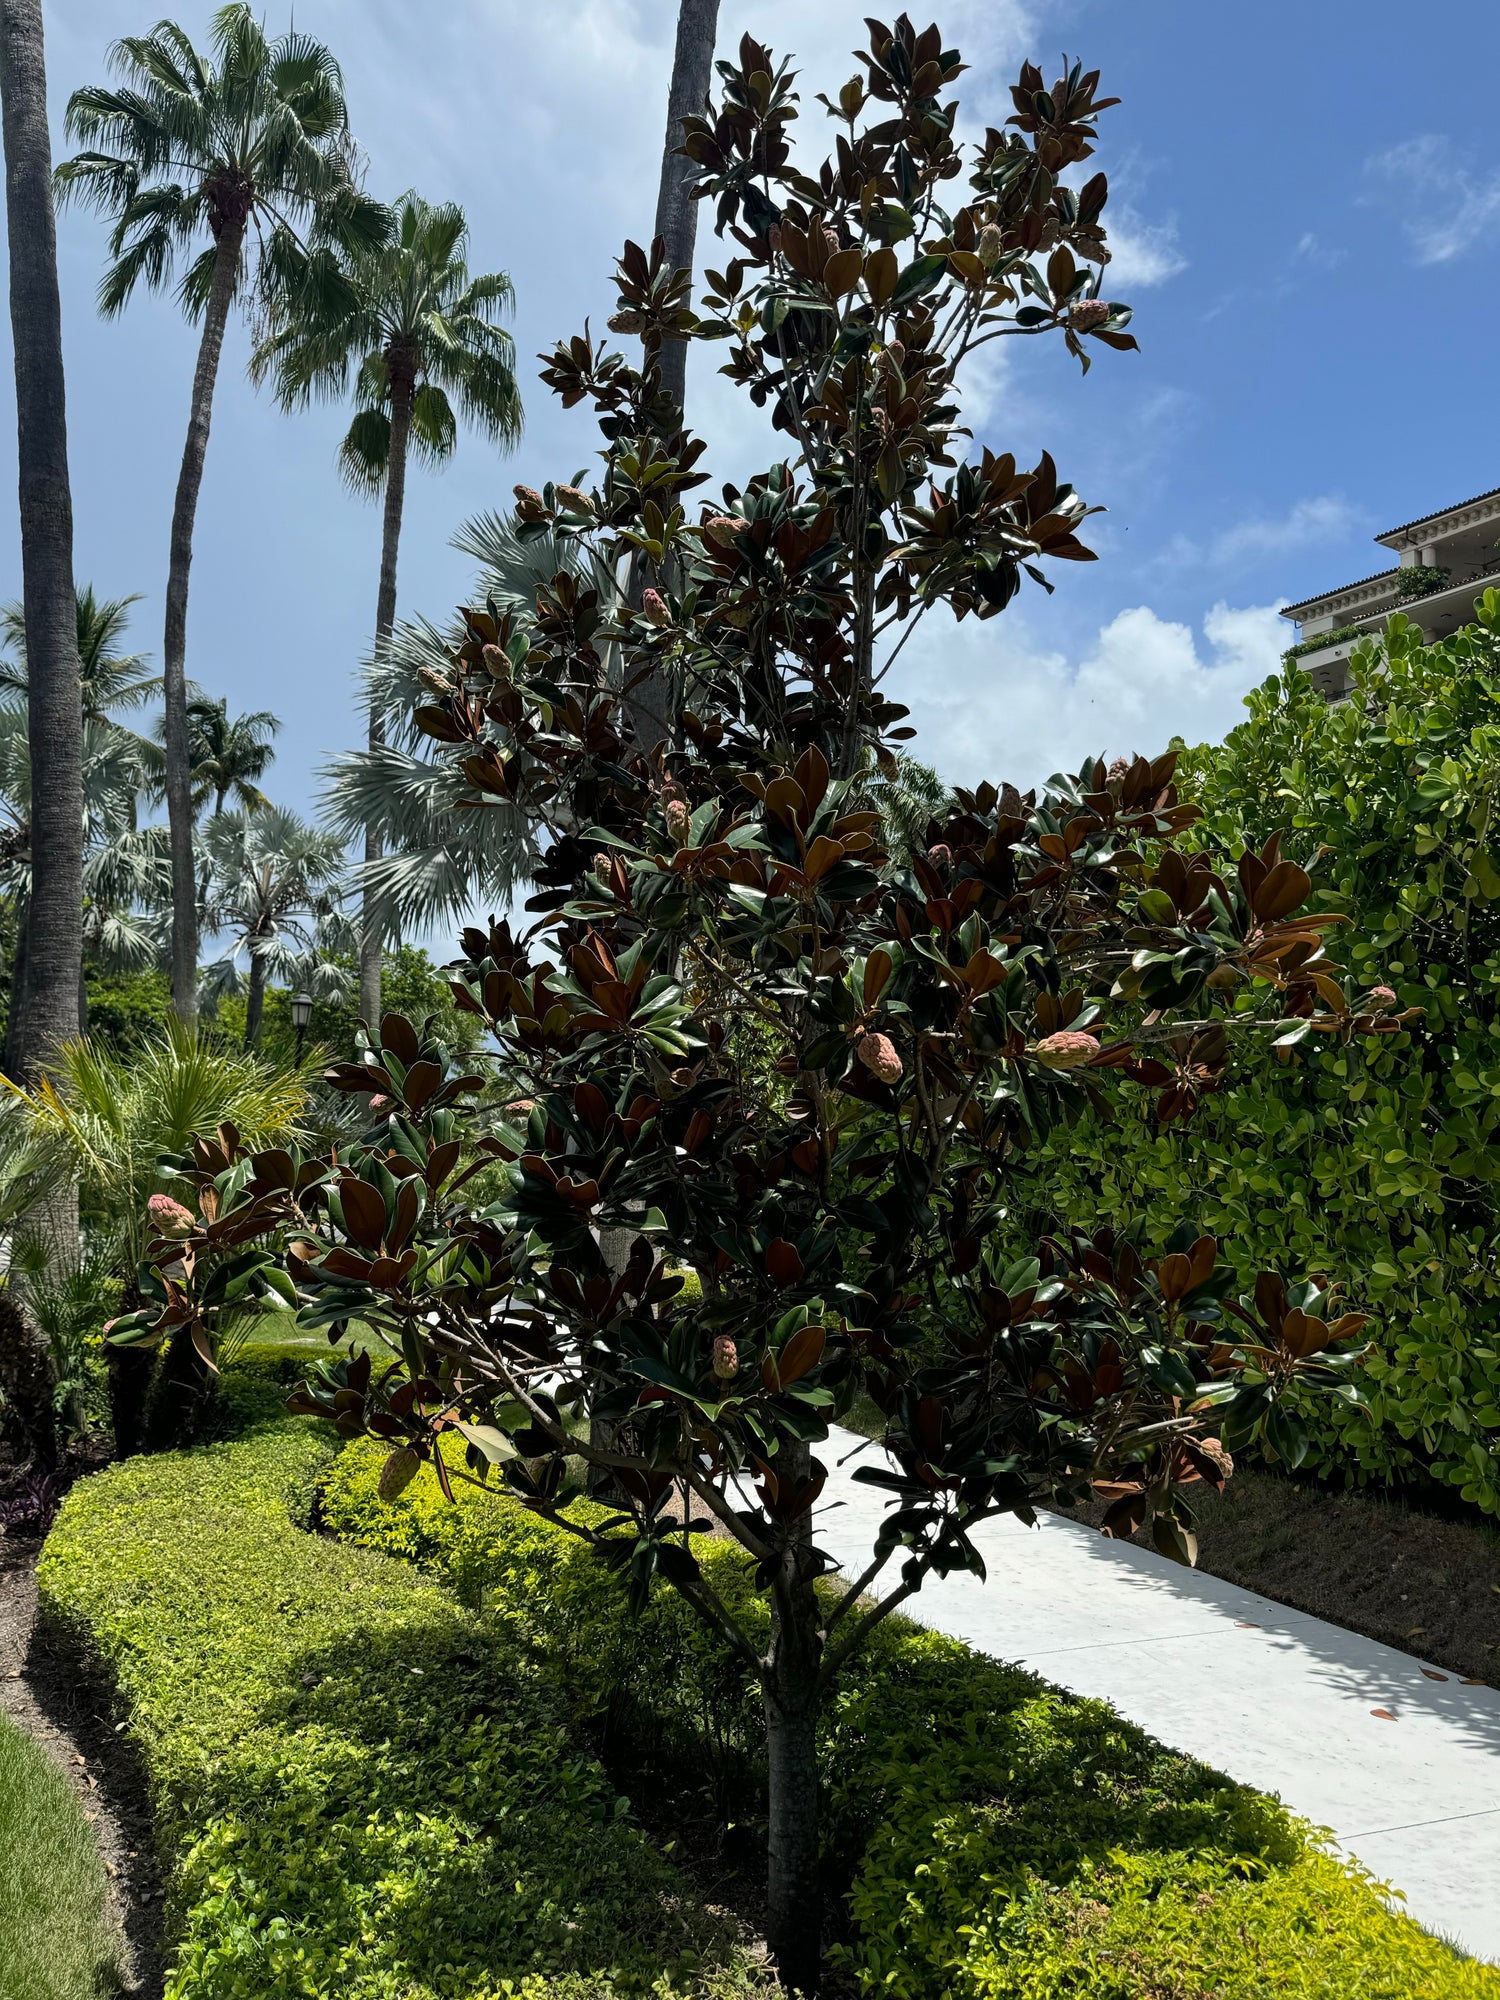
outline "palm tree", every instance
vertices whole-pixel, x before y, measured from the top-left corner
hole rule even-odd
[[[468,231],[463,210],[454,204],[430,205],[411,192],[396,203],[394,236],[376,249],[314,255],[281,320],[258,350],[253,365],[256,374],[273,373],[282,405],[295,408],[316,395],[344,395],[352,386],[357,408],[339,455],[344,476],[356,489],[385,495],[374,654],[378,660],[394,632],[398,557],[408,457],[440,465],[455,451],[460,416],[506,447],[520,436],[522,418],[511,336],[497,324],[514,300],[510,279],[501,272],[471,277],[466,262]],[[381,942],[374,889],[367,886],[360,951],[360,1002],[363,1019],[374,1025],[380,1016]],[[377,755],[385,735],[383,712],[372,702],[369,717],[369,753]],[[370,824],[364,829],[367,870],[382,857],[379,832]]]
[[[312,827],[288,810],[267,805],[254,812],[219,813],[205,825],[202,844],[209,871],[204,927],[227,935],[228,951],[204,973],[204,992],[215,997],[240,988],[240,958],[248,960],[247,999],[244,1046],[251,1051],[259,1044],[266,987],[270,978],[313,975],[325,998],[343,998],[348,976],[332,961],[354,942],[352,928],[341,915],[340,898],[345,868],[345,847],[338,834]]]
[[[669,269],[693,271],[698,204],[689,197],[696,174],[692,163],[680,153],[683,118],[703,112],[709,97],[720,0],[680,0],[669,98],[667,124],[656,211],[655,235],[663,240]],[[666,341],[660,358],[663,385],[681,410],[685,400],[686,342]]]
[[[503,901],[531,876],[537,859],[525,818],[502,806],[470,811],[459,808],[474,795],[459,767],[460,750],[438,744],[415,727],[415,710],[433,699],[434,680],[450,675],[462,634],[456,625],[441,630],[423,619],[399,623],[385,649],[363,669],[369,705],[386,723],[385,741],[341,755],[328,765],[319,810],[346,840],[373,828],[380,856],[363,871],[363,887],[379,933],[392,936],[427,931],[469,915],[487,897]],[[521,542],[514,520],[490,513],[467,523],[452,544],[480,565],[468,599],[513,614],[523,630],[536,617],[536,594],[560,571],[577,568],[577,545],[545,535]],[[616,578],[606,570],[589,578],[607,608],[616,598]]]
[[[99,289],[100,308],[109,317],[123,309],[140,281],[156,289],[170,283],[178,259],[206,235],[207,243],[184,271],[176,293],[190,319],[203,321],[172,521],[163,653],[166,724],[166,789],[173,875],[172,985],[174,1011],[188,1021],[196,1010],[197,908],[185,663],[189,571],[217,374],[230,308],[252,284],[266,300],[311,243],[377,243],[388,228],[388,213],[357,189],[341,73],[325,45],[295,32],[271,42],[244,0],[216,12],[210,30],[211,60],[199,53],[179,25],[163,20],[149,36],[123,38],[110,53],[122,87],[88,86],[73,93],[67,112],[68,133],[87,148],[58,169],[59,185],[111,217],[110,264]]]
[[[29,662],[27,742],[36,777],[28,843],[33,893],[27,902],[25,979],[11,1001],[17,1027],[13,1052],[22,1072],[32,1072],[77,1030],[81,956],[82,788],[79,674],[63,363],[41,0],[0,0],[0,112],[3,116],[11,306],[19,428],[20,515],[25,629]]]
[[[269,803],[257,784],[275,759],[273,740],[282,725],[279,718],[267,710],[229,716],[226,697],[215,700],[189,683],[188,702],[192,802],[195,818],[211,803],[215,814],[222,813],[231,797],[239,807],[251,812]],[[155,742],[148,751],[153,796],[159,800],[164,796],[163,722],[157,721]]]
[[[112,719],[112,710],[136,710],[161,693],[161,678],[147,672],[147,655],[118,652],[133,604],[141,601],[139,593],[120,599],[100,599],[87,583],[76,590],[76,624],[83,717],[85,722]],[[8,691],[25,695],[29,688],[24,607],[13,602],[0,610],[0,641],[12,657],[0,657],[0,698]]]

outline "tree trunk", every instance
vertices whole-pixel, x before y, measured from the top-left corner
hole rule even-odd
[[[257,1050],[261,1038],[267,970],[265,957],[253,951],[251,955],[244,1041],[245,1050]]]
[[[17,898],[15,942],[11,969],[9,1005],[4,1055],[4,1072],[13,1082],[23,1082],[23,1072],[21,1065],[23,1025],[25,1020],[25,1002],[29,900],[24,893],[18,891]]]
[[[763,1675],[763,1700],[768,1744],[768,1939],[782,1983],[792,1992],[815,1994],[821,1973],[821,1890],[819,1870],[819,1783],[816,1736],[819,1707],[822,1614],[805,1557],[811,1541],[811,1516],[801,1516],[772,1583],[770,1644]],[[808,1444],[783,1441],[775,1457],[775,1472],[783,1491],[807,1479],[813,1465]]]
[[[404,369],[391,369],[391,427],[384,502],[381,562],[374,647],[378,658],[394,630],[397,596],[397,572],[414,383]],[[367,880],[364,891],[360,967],[360,1013],[373,1035],[378,1033],[381,1011],[382,940],[373,888]],[[384,717],[373,701],[369,718],[369,748],[373,754],[384,745]],[[366,826],[364,856],[367,866],[382,857],[381,833],[375,826]]]
[[[164,637],[165,777],[172,879],[171,1004],[180,1021],[191,1023],[196,1016],[199,921],[193,846],[192,770],[185,672],[186,626],[194,528],[210,429],[214,391],[229,313],[237,290],[245,220],[232,217],[225,222],[217,243],[215,265],[193,381],[189,425],[179,474],[172,521]]]
[[[664,150],[654,233],[664,241],[668,265],[675,269],[693,270],[698,204],[688,198],[695,172],[690,161],[676,153],[682,139],[682,119],[703,110],[710,90],[720,0],[680,0]],[[666,341],[661,361],[663,385],[681,410],[685,401],[686,342]]]
[[[7,227],[18,424],[19,512],[28,679],[28,725],[31,768],[31,890],[26,910],[24,971],[12,1003],[14,1074],[29,1081],[53,1059],[60,1045],[78,1034],[82,931],[82,701],[73,564],[73,525],[67,449],[66,407],[41,0],[0,0],[0,120],[5,158]],[[48,1344],[17,1301],[11,1299],[0,1334],[0,1358],[15,1413],[43,1458],[56,1458],[55,1376]],[[68,1185],[29,1218],[59,1261],[77,1257],[78,1213],[76,1186]]]

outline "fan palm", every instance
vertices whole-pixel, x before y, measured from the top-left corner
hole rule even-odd
[[[201,843],[208,868],[205,928],[226,935],[228,949],[204,974],[205,992],[216,997],[239,989],[243,979],[247,989],[245,1047],[253,1050],[260,1040],[266,984],[273,977],[306,979],[310,971],[324,998],[341,998],[347,976],[333,959],[353,943],[353,932],[339,910],[346,858],[340,835],[313,827],[288,810],[266,805],[258,810],[223,813],[206,822]]]
[[[398,556],[408,458],[439,465],[453,455],[461,417],[504,446],[515,442],[521,431],[521,404],[514,371],[514,342],[498,323],[513,303],[512,285],[503,272],[471,277],[466,261],[468,230],[463,210],[454,204],[431,205],[409,192],[396,205],[394,234],[381,246],[341,255],[331,251],[309,257],[301,286],[289,294],[281,320],[256,352],[254,372],[273,375],[282,405],[294,408],[316,395],[342,396],[352,389],[357,408],[340,451],[340,466],[353,487],[385,496],[375,635],[377,661],[394,632]],[[361,1011],[366,1021],[378,1022],[381,942],[376,891],[367,887],[361,941]],[[369,717],[369,754],[377,757],[384,739],[384,713],[372,700]],[[369,822],[364,829],[367,869],[378,863],[382,851],[378,828]]]
[[[73,93],[67,111],[67,130],[86,149],[58,168],[59,186],[112,218],[109,264],[98,297],[106,316],[121,311],[141,281],[154,289],[170,284],[179,258],[204,241],[182,275],[176,294],[191,320],[202,322],[187,434],[174,502],[164,632],[166,787],[173,879],[172,973],[174,1010],[191,1020],[196,1004],[198,924],[191,790],[191,743],[185,675],[186,625],[193,533],[223,341],[231,306],[252,285],[266,301],[311,248],[327,243],[374,244],[389,230],[388,212],[359,192],[341,75],[327,47],[295,31],[272,42],[243,0],[213,15],[209,59],[198,51],[180,26],[163,20],[149,36],[122,38],[110,53],[121,87],[88,86]]]
[[[326,819],[348,840],[373,827],[379,856],[365,865],[362,882],[374,922],[383,936],[420,933],[471,915],[486,897],[502,901],[531,876],[537,857],[524,819],[502,804],[464,811],[474,796],[459,768],[459,750],[438,744],[415,727],[415,710],[433,699],[433,682],[451,674],[453,650],[463,639],[456,625],[442,630],[423,619],[399,623],[388,645],[363,668],[369,706],[386,720],[385,740],[338,757],[327,767],[320,807]],[[522,630],[536,617],[536,596],[558,572],[577,569],[577,546],[546,535],[520,541],[514,521],[492,513],[466,524],[452,544],[480,565],[470,599],[513,614]],[[606,608],[615,600],[616,581],[606,570],[589,578]]]
[[[115,710],[135,711],[161,693],[161,677],[149,674],[146,655],[119,651],[132,605],[140,601],[139,593],[119,599],[100,599],[88,583],[76,591],[76,622],[83,718],[85,722],[111,720]],[[26,696],[29,687],[24,608],[14,602],[0,610],[0,641],[11,657],[0,657],[0,700],[8,693]]]

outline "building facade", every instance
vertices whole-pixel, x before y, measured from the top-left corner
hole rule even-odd
[[[1280,614],[1301,628],[1297,662],[1330,700],[1341,699],[1349,690],[1348,656],[1356,640],[1380,633],[1393,612],[1400,611],[1420,627],[1427,641],[1446,637],[1472,619],[1474,602],[1486,587],[1500,586],[1500,492],[1500,488],[1380,534],[1374,539],[1395,557],[1394,565],[1353,583],[1287,607]]]

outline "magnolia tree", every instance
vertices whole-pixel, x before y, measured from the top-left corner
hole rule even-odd
[[[605,439],[600,480],[518,492],[522,524],[577,550],[527,616],[479,611],[419,719],[468,777],[474,809],[523,815],[543,852],[530,931],[467,931],[454,991],[492,1030],[506,1087],[497,1100],[422,1027],[388,1015],[335,1083],[369,1102],[363,1138],[331,1159],[243,1150],[229,1129],[181,1163],[197,1197],[152,1245],[152,1304],[120,1334],[147,1340],[186,1324],[207,1347],[223,1304],[268,1285],[336,1334],[357,1317],[390,1353],[324,1365],[294,1405],[389,1441],[388,1497],[428,1462],[442,1481],[487,1480],[594,1546],[640,1604],[657,1581],[680,1592],[762,1688],[768,1757],[770,1942],[790,1987],[819,1982],[817,1720],[831,1685],[880,1622],[936,1574],[981,1570],[979,1524],[1056,1500],[1108,1495],[1107,1533],[1148,1529],[1165,1554],[1193,1559],[1185,1486],[1223,1483],[1237,1438],[1276,1437],[1293,1384],[1355,1395],[1326,1289],[1267,1276],[1235,1299],[1215,1242],[1188,1229],[1160,1262],[1081,1227],[1011,1262],[995,1250],[1013,1160],[1081,1108],[1150,1104],[1161,1121],[1187,1121],[1230,1064],[1312,1031],[1342,1037],[1392,1024],[1355,1006],[1324,952],[1331,916],[1301,913],[1310,879],[1277,845],[1231,857],[1200,845],[1167,758],[1085,767],[1039,796],[984,784],[896,852],[868,798],[905,714],[881,689],[895,651],[927,613],[989,618],[1046,559],[1082,560],[1082,504],[1052,468],[966,445],[956,384],[963,358],[993,338],[1054,335],[1087,364],[1090,343],[1130,347],[1126,309],[1103,298],[1105,177],[1081,178],[1101,108],[1094,75],[1021,73],[1009,122],[962,155],[954,140],[959,55],[905,20],[873,27],[860,74],[829,103],[837,150],[816,173],[792,162],[793,77],[748,37],[684,144],[732,254],[699,310],[660,254],[626,248],[612,328],[641,338],[639,368],[583,334],[549,356],[545,375],[569,405],[592,405]],[[666,338],[722,342],[724,372],[771,412],[786,459],[688,515],[703,452],[660,385]],[[880,1414],[879,1449],[858,1473],[890,1501],[860,1574],[841,1576],[818,1534],[829,1430],[861,1396]],[[762,1615],[748,1619],[711,1587],[692,1545],[710,1527],[746,1551]],[[574,1506],[582,1481],[609,1495],[610,1508]]]

